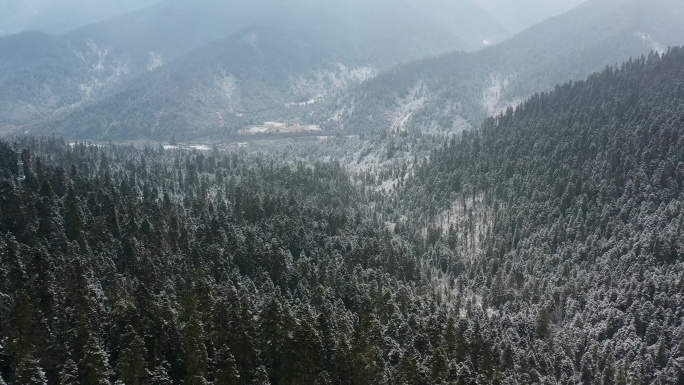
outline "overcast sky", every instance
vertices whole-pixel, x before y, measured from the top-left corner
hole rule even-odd
[[[472,0],[475,4],[495,17],[506,27],[512,32],[517,32],[547,18],[561,14],[586,1],[584,0]]]
[[[70,29],[114,16],[121,13],[136,10],[162,0],[0,0],[0,32],[19,32],[24,29],[37,29],[52,33],[63,33]],[[549,17],[558,15],[576,6],[586,0],[469,0],[496,18],[510,32],[517,32]],[[465,1],[463,0],[442,0],[446,1]],[[315,1],[330,1],[328,0],[311,0]]]
[[[141,9],[161,0],[0,0],[0,32],[9,33],[16,33],[27,29],[40,30],[44,32],[57,34],[66,32],[72,29],[95,22],[101,21],[124,13]]]

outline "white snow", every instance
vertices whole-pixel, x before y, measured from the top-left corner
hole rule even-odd
[[[154,52],[150,51],[152,52],[149,52],[149,61],[147,67],[148,71],[153,71],[157,69],[162,67],[164,64],[161,54]]]
[[[509,107],[515,108],[523,102],[523,100],[519,98],[508,101],[503,99],[503,92],[509,84],[509,79],[502,79],[501,74],[490,74],[490,84],[483,92],[482,100],[481,102],[486,111],[489,116],[496,116],[503,112]]]
[[[237,85],[236,78],[232,75],[225,75],[225,74],[220,77],[215,78],[214,81],[221,95],[224,99],[224,102],[228,104],[228,109],[230,113],[234,112],[233,99],[237,90]]]
[[[393,178],[395,179],[390,179],[385,181],[379,186],[375,187],[375,191],[388,193],[394,191],[399,181],[398,178]]]
[[[301,106],[312,105],[316,103],[321,97],[322,99],[322,95],[320,95],[315,98],[313,98],[304,102],[297,103],[289,102],[291,103],[286,103],[286,106]]]
[[[499,104],[502,98],[503,89],[507,86],[507,82],[502,80],[500,74],[490,74],[490,85],[484,90],[482,98],[482,104],[485,108],[489,116],[494,116],[498,108]]]
[[[664,45],[656,41],[651,35],[638,31],[635,33],[635,37],[641,40],[644,45],[649,45],[651,49],[659,54],[665,53],[667,49]]]
[[[311,131],[321,131],[321,127],[317,125],[288,124],[279,122],[266,122],[260,126],[252,126],[238,131],[239,134],[248,134],[271,133],[297,133]]]
[[[109,48],[100,49],[94,41],[90,40],[87,44],[93,53],[97,55],[98,59],[96,63],[91,67],[91,71],[103,71],[105,68],[105,63],[108,56],[110,52]]]
[[[211,147],[204,145],[190,145],[190,148],[196,149],[202,151],[208,151],[212,148]]]
[[[258,36],[254,33],[249,33],[242,37],[242,43],[246,44],[252,47],[257,53],[262,54],[258,46]]]
[[[114,59],[108,59],[110,52],[110,48],[105,48],[101,49],[92,39],[86,43],[88,48],[85,52],[78,51],[69,45],[73,54],[89,67],[90,78],[87,82],[79,84],[79,88],[83,95],[83,100],[66,107],[71,108],[76,107],[96,96],[98,92],[118,82],[126,75],[130,72],[127,62]]]
[[[397,98],[398,107],[390,112],[390,128],[394,131],[404,131],[408,122],[415,112],[423,108],[427,100],[425,86],[419,81],[410,91],[406,97],[402,98]]]
[[[463,191],[460,197],[453,201],[451,208],[443,211],[436,216],[433,220],[433,224],[441,227],[444,234],[448,233],[449,229],[453,226],[459,237],[457,248],[465,255],[469,255],[472,258],[482,250],[482,246],[489,231],[493,224],[493,213],[492,208],[486,205],[484,199],[484,194],[479,193],[473,196]]]
[[[270,122],[265,122],[264,125],[270,127],[283,127],[287,124],[280,122],[272,122],[268,121]]]
[[[337,95],[346,91],[352,86],[363,82],[375,76],[379,71],[370,67],[362,67],[350,68],[340,63],[336,63],[325,69],[321,69],[305,76],[293,76],[289,79],[292,91],[301,100],[307,100],[300,103],[287,103],[286,106],[301,106],[310,105],[318,102],[329,95]]]

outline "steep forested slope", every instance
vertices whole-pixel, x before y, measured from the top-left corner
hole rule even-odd
[[[101,68],[97,66],[98,59],[77,55],[67,43],[58,38],[38,32],[25,32],[20,34],[0,38],[0,112],[0,128],[7,125],[23,125],[34,120],[48,117],[62,109],[80,102],[89,96],[96,95],[101,89],[118,76],[116,68]]]
[[[453,53],[397,67],[360,86],[358,90],[337,101],[331,121],[336,122],[342,127],[358,130],[396,130],[413,129],[425,131],[454,132],[469,126],[477,127],[486,116],[494,114],[508,105],[517,103],[536,92],[548,90],[570,79],[579,80],[602,68],[654,50],[663,51],[670,45],[684,44],[684,28],[681,22],[684,18],[684,3],[671,0],[641,1],[593,0],[561,16],[550,19],[524,31],[503,43],[472,54]],[[319,119],[324,119],[328,111],[321,111]]]
[[[567,361],[567,369],[555,368],[564,376],[578,375],[584,383],[600,383],[595,379],[602,376],[604,383],[680,383],[684,377],[684,310],[684,210],[684,50],[676,49],[665,55],[633,60],[616,69],[610,68],[586,80],[563,85],[550,94],[538,94],[517,108],[485,122],[481,131],[470,132],[435,151],[410,180],[398,199],[399,210],[415,212],[398,232],[427,234],[427,245],[444,269],[469,277],[472,286],[480,290],[484,303],[501,313],[517,314],[537,312],[537,335],[556,347],[556,356],[547,363]],[[414,228],[419,223],[426,223],[427,230]]]

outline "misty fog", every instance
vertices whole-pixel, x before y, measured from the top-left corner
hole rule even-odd
[[[93,23],[105,20],[112,17],[141,9],[165,0],[0,0],[0,34],[16,33],[25,30],[39,30],[45,32],[58,34]],[[516,32],[546,18],[560,14],[579,4],[583,0],[522,0],[518,1],[502,0],[472,0],[474,4],[495,17],[509,32]],[[432,13],[439,13],[468,2],[462,0],[435,0],[419,1],[407,0],[420,10]],[[203,2],[210,7],[209,2],[228,3],[220,0],[207,0]],[[262,7],[269,7],[268,0],[256,0],[263,3]],[[284,1],[284,5],[296,3],[294,1]],[[357,3],[353,5],[362,7],[364,3]],[[179,2],[183,0],[166,0]]]

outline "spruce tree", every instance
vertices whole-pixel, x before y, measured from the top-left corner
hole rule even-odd
[[[167,367],[169,366],[165,360],[155,368],[150,375],[149,385],[171,385],[174,383],[168,373]]]
[[[186,362],[187,366],[186,369],[187,373],[186,380],[186,384],[191,385],[208,385],[208,358],[205,343],[204,329],[200,320],[194,316],[186,326],[184,330],[184,344],[187,357]]]
[[[121,337],[121,346],[116,369],[119,379],[128,385],[139,385],[146,384],[148,376],[146,360],[147,353],[143,339],[137,334],[133,328],[129,325]]]
[[[215,359],[214,370],[214,384],[236,385],[240,384],[241,381],[234,358],[228,346],[224,345],[219,348]]]
[[[78,364],[80,382],[84,384],[102,385],[106,385],[110,384],[109,378],[112,373],[107,356],[98,337],[90,335],[84,349],[83,356]]]
[[[20,359],[14,370],[13,382],[14,384],[37,385],[47,385],[47,381],[45,373],[41,367],[40,362],[31,355],[26,355]]]

